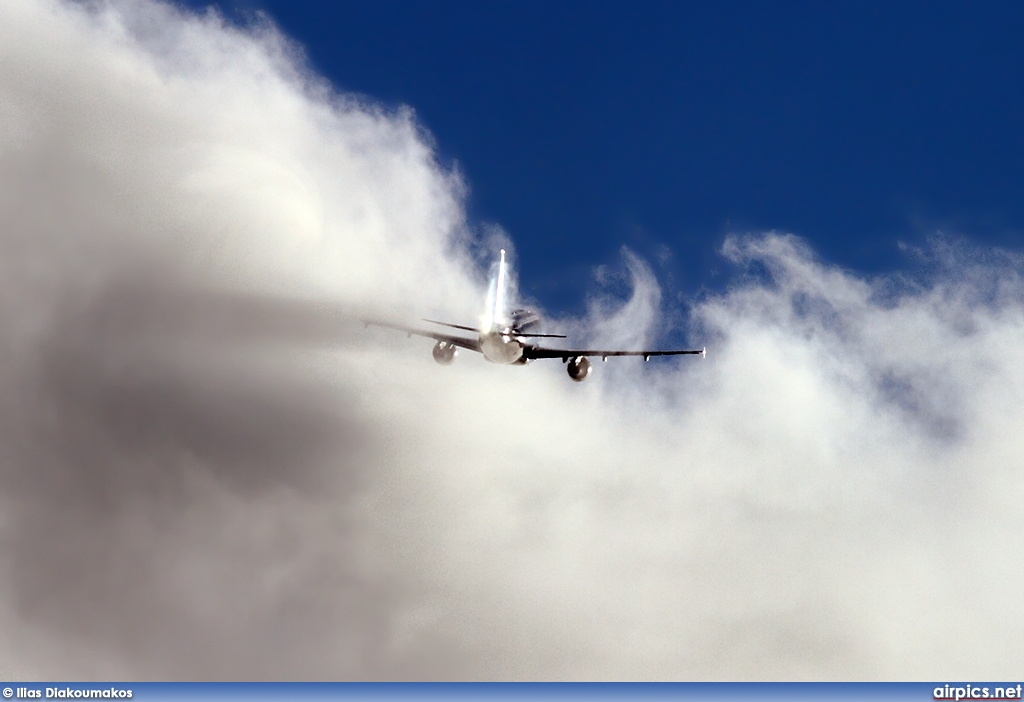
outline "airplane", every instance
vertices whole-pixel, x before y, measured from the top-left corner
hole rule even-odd
[[[559,358],[567,365],[568,376],[577,382],[585,381],[592,369],[588,357],[601,357],[604,362],[610,357],[627,356],[642,356],[646,362],[651,356],[696,355],[706,357],[706,347],[699,350],[642,350],[638,351],[543,348],[531,340],[541,338],[566,338],[565,335],[539,333],[540,317],[537,313],[524,309],[506,310],[509,282],[505,252],[502,248],[497,266],[496,276],[492,277],[488,298],[487,311],[479,327],[475,327],[427,319],[422,321],[477,334],[474,339],[430,330],[412,328],[380,321],[365,320],[366,324],[401,330],[411,337],[415,335],[434,339],[433,359],[444,366],[452,363],[460,348],[480,353],[490,362],[506,365],[524,365],[536,359]]]

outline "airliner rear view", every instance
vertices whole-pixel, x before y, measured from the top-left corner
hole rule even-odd
[[[424,319],[429,323],[475,333],[475,338],[375,321],[366,323],[402,330],[409,334],[435,339],[433,357],[440,364],[449,365],[457,355],[460,348],[481,353],[490,362],[507,365],[524,365],[536,359],[559,358],[567,365],[568,374],[574,381],[583,382],[591,372],[589,357],[601,357],[604,362],[608,357],[627,356],[642,356],[646,362],[651,356],[696,355],[706,356],[706,347],[699,350],[614,350],[566,349],[543,347],[532,341],[541,338],[565,338],[564,335],[539,333],[541,318],[534,312],[522,309],[507,311],[509,281],[505,252],[502,248],[496,272],[491,281],[486,312],[478,327]]]

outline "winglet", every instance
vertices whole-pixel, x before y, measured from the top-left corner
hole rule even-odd
[[[702,358],[706,358],[706,347],[703,347],[701,352]]]

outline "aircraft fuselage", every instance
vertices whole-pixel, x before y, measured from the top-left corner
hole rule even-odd
[[[480,349],[485,358],[490,362],[507,365],[521,362],[523,355],[523,347],[516,337],[509,334],[510,329],[495,329],[488,332],[481,332],[479,336]]]

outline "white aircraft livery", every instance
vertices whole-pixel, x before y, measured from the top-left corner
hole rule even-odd
[[[504,249],[501,249],[496,273],[491,279],[486,312],[478,328],[426,319],[422,321],[474,333],[475,337],[460,336],[436,331],[408,327],[377,321],[366,323],[405,331],[409,336],[416,335],[434,339],[433,357],[439,363],[445,365],[452,363],[460,348],[482,353],[488,361],[506,365],[524,365],[536,359],[561,358],[571,378],[578,382],[585,380],[592,370],[588,357],[601,357],[603,361],[615,356],[642,356],[646,362],[651,356],[696,355],[706,356],[706,347],[699,350],[640,350],[636,351],[547,348],[538,345],[532,341],[539,338],[565,338],[564,335],[539,333],[541,320],[537,313],[524,309],[506,310],[509,281]]]

